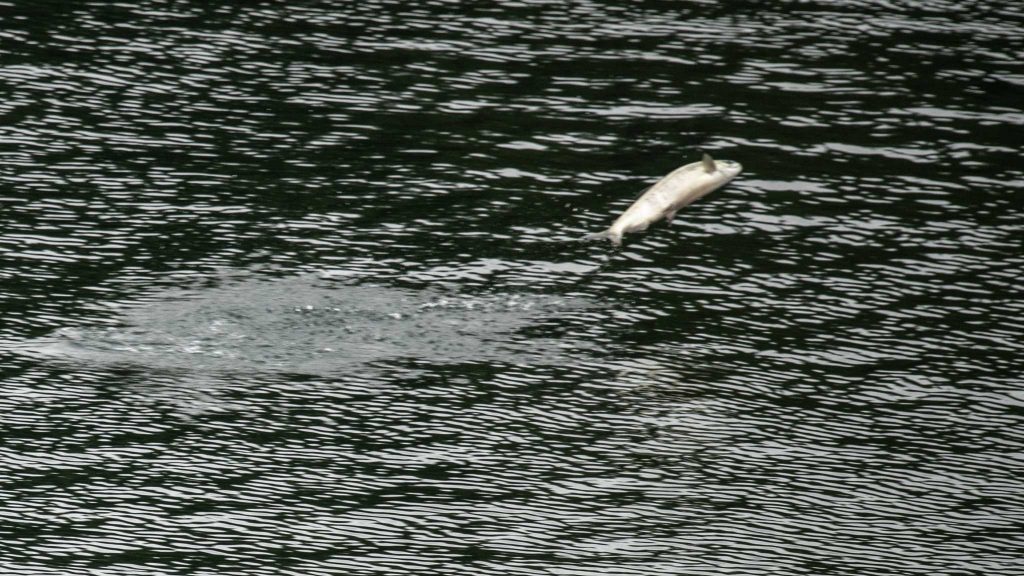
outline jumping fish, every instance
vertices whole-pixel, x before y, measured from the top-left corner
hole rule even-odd
[[[645,192],[606,230],[585,236],[584,240],[608,239],[617,246],[621,244],[623,234],[628,232],[643,231],[652,223],[663,217],[669,223],[673,218],[678,210],[704,196],[729,182],[741,172],[742,166],[737,162],[726,160],[715,160],[705,152],[701,161],[688,164],[678,168],[653,185]]]

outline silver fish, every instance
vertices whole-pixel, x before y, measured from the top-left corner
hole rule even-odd
[[[726,184],[738,175],[742,170],[742,166],[737,162],[726,160],[714,160],[709,154],[704,154],[702,161],[688,164],[676,169],[656,183],[641,196],[606,230],[585,236],[585,240],[608,239],[617,246],[621,244],[623,234],[628,232],[643,231],[652,223],[662,218],[670,222],[678,210]]]

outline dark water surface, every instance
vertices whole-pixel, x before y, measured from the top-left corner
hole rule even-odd
[[[1024,573],[1024,161],[1024,12],[1016,2],[304,2],[216,3],[145,0],[137,3],[0,1],[0,574],[36,576],[209,575],[594,575],[1018,575]],[[574,240],[608,225],[644,185],[699,156],[698,148],[746,166],[738,180],[643,234],[628,235],[623,249]]]

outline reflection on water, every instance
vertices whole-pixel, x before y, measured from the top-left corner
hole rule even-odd
[[[1019,133],[1024,121],[1024,11],[1011,1],[519,2],[194,2],[83,3],[43,1],[0,6],[0,484],[0,573],[27,576],[425,574],[1015,576],[1022,573],[1024,396],[1019,366],[1024,349],[1024,178]],[[616,249],[575,240],[608,224],[647,184],[699,156],[699,149],[744,164],[741,178]]]

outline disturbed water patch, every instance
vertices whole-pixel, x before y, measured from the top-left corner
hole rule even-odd
[[[407,361],[447,364],[474,363],[559,363],[589,347],[563,330],[564,338],[530,336],[530,328],[544,325],[546,334],[556,324],[572,321],[574,313],[594,306],[582,298],[521,293],[470,295],[431,289],[417,289],[380,285],[354,285],[308,276],[271,280],[252,278],[211,288],[168,290],[149,298],[147,302],[126,306],[110,325],[65,326],[43,337],[26,340],[8,347],[28,356],[167,369],[282,372],[328,375]]]

